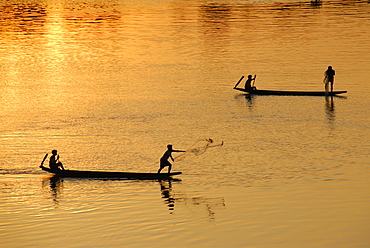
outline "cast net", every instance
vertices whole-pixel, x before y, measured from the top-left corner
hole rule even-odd
[[[174,159],[177,163],[177,161],[182,161],[187,157],[194,155],[197,156],[201,155],[206,152],[209,148],[219,147],[223,145],[223,141],[219,142],[214,142],[213,139],[209,139],[211,138],[207,139],[202,139],[198,140],[189,148],[184,152],[174,157]]]

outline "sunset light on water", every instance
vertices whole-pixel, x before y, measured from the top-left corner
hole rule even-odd
[[[278,1],[94,1],[22,1],[0,1],[0,209],[0,247],[161,247],[165,246],[186,247],[369,247],[370,220],[369,112],[370,8],[368,1],[322,1],[318,5],[307,1],[284,0]],[[63,164],[68,170],[155,173],[168,144],[172,144],[174,149],[188,151],[183,155],[173,153],[172,172],[183,172],[172,180],[141,180],[74,178],[56,178],[38,167],[47,152],[44,166],[48,166],[52,150],[57,149]],[[248,75],[257,75],[254,85],[261,90],[286,91],[324,91],[324,72],[331,65],[335,71],[334,89],[348,92],[335,97],[305,96],[250,95],[232,89],[243,75],[242,88]]]

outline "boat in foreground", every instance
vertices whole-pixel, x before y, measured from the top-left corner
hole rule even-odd
[[[148,180],[167,179],[171,179],[172,176],[182,174],[182,172],[162,173],[148,173],[126,172],[120,172],[98,171],[90,171],[68,170],[52,170],[48,168],[41,165],[40,168],[45,171],[52,173],[56,176],[60,177],[75,178],[84,178],[107,179],[131,179]]]
[[[236,87],[233,89],[238,90],[247,93],[257,95],[282,95],[301,96],[334,96],[340,94],[346,93],[348,91],[335,91],[331,92],[319,91],[286,91],[266,90],[247,90],[243,88],[238,88]]]

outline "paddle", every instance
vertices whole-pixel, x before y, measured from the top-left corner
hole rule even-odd
[[[253,79],[253,88],[255,86],[256,74]]]
[[[243,80],[244,76],[242,76],[234,87],[234,89],[239,85],[242,80]]]
[[[43,159],[39,167],[42,168],[43,166],[43,164],[46,159],[48,155],[49,154],[46,154]]]

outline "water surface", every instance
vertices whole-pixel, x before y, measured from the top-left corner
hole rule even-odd
[[[39,247],[63,244],[67,247],[132,247],[173,245],[184,247],[369,247],[369,116],[368,81],[370,6],[366,1],[323,1],[322,5],[314,6],[310,2],[285,1],[20,1],[0,1],[0,111],[0,188],[1,196],[0,247]],[[224,141],[224,146],[212,148],[200,156],[188,156],[185,160],[174,163],[174,171],[183,171],[182,181],[167,182],[143,181],[66,179],[54,181],[37,167],[45,154],[57,148],[65,166],[70,169],[155,172],[158,168],[158,160],[170,142],[177,149],[188,149],[195,141],[212,137],[217,142]],[[256,86],[260,89],[291,90],[323,90],[323,74],[329,64],[336,70],[335,89],[349,91],[344,97],[246,96],[231,89],[242,75],[257,74]]]

